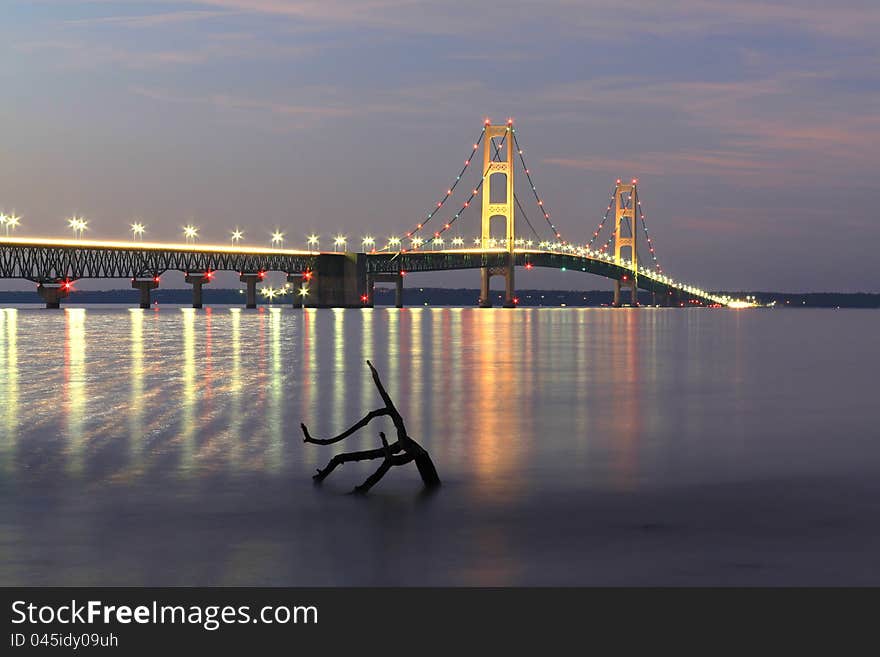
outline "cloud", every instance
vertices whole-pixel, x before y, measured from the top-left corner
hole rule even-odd
[[[181,10],[156,14],[109,16],[69,20],[66,24],[74,26],[101,26],[139,28],[149,28],[162,27],[174,24],[198,22],[210,19],[240,15],[242,12],[197,10]]]
[[[797,30],[834,38],[857,38],[872,39],[880,27],[880,15],[873,0],[848,0],[832,3],[792,0],[772,2],[745,0],[525,0],[514,3],[491,0],[474,3],[469,0],[448,0],[443,3],[428,3],[409,0],[364,1],[360,0],[192,0],[202,6],[248,12],[307,21],[342,23],[424,32],[469,33],[485,32],[486,24],[503,33],[504,26],[527,21],[535,25],[551,23],[581,33],[584,37],[629,40],[640,34],[664,35],[693,33],[724,32],[760,27],[781,31]]]

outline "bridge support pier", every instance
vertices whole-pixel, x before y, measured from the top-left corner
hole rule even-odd
[[[308,290],[308,286],[304,284],[305,278],[302,274],[298,274],[288,273],[286,281],[291,284],[292,299],[291,304],[294,309],[304,307],[305,295],[301,294],[303,289]]]
[[[363,308],[366,295],[366,253],[348,253],[342,254],[318,254],[312,286],[315,306],[319,308]]]
[[[245,307],[248,309],[254,309],[257,307],[256,292],[256,286],[259,281],[262,280],[264,275],[261,273],[240,273],[240,281],[246,283],[246,303]]]
[[[399,272],[397,273],[387,273],[367,274],[367,280],[366,295],[367,299],[365,307],[374,307],[374,293],[375,283],[380,282],[395,283],[395,308],[403,308],[403,274]]]
[[[131,284],[131,288],[140,290],[140,298],[139,307],[142,309],[149,309],[151,304],[150,291],[159,287],[159,283],[157,278],[152,278],[148,279],[132,279]]]
[[[627,275],[624,275],[622,279],[617,279],[615,282],[614,298],[613,303],[614,307],[620,307],[622,304],[622,290],[629,288],[630,294],[630,303],[633,307],[638,305],[638,287],[634,278]]]
[[[196,309],[201,309],[203,306],[202,295],[202,286],[205,284],[210,283],[211,277],[210,272],[196,272],[192,273],[187,273],[185,277],[185,282],[193,286],[193,298],[192,307]]]
[[[66,283],[42,283],[38,284],[37,291],[40,297],[46,304],[46,309],[59,309],[61,300],[69,296],[70,284]]]
[[[481,283],[479,305],[480,308],[492,308],[490,284],[490,280],[492,276],[503,276],[505,279],[505,294],[504,301],[502,305],[505,308],[512,308],[516,307],[515,298],[515,288],[514,259],[511,253],[507,264],[501,267],[485,267],[481,268]]]

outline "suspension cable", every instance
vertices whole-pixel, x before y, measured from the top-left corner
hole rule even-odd
[[[449,230],[454,222],[459,218],[466,208],[470,207],[470,204],[474,197],[478,194],[489,171],[489,168],[487,167],[477,185],[473,189],[470,195],[456,214],[444,224],[444,227],[434,233],[434,239],[439,238],[441,234]],[[506,135],[501,141],[502,146],[507,136]],[[410,237],[415,231],[407,234],[407,237]],[[479,146],[479,141],[475,144]],[[406,251],[406,249],[402,249],[402,251]]]
[[[649,251],[653,261],[654,266],[661,275],[663,270],[656,255],[654,246],[646,225],[645,215],[642,208],[641,200],[639,198],[637,205],[638,210],[644,234],[646,238]]]
[[[562,239],[561,234],[550,218],[550,214],[543,201],[538,194],[534,183],[531,177],[530,170],[526,165],[524,159],[523,150],[519,144],[516,136],[515,129],[511,129],[514,145],[517,150],[520,160],[539,209],[556,238],[563,244],[569,243]]]
[[[426,213],[425,219],[405,234],[405,238],[410,238],[421,230],[445,204],[452,195],[460,182],[464,174],[469,167],[485,135],[485,125],[481,130],[478,140],[474,144],[470,155],[464,162],[463,166],[452,185],[447,189],[445,194],[440,201],[436,202],[436,207],[432,210]],[[389,249],[390,244],[383,247],[382,251]]]

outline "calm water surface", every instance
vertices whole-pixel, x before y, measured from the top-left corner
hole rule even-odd
[[[774,310],[770,311],[557,309],[243,310],[220,306],[201,311],[172,307],[146,311],[110,308],[0,309],[0,584],[286,585],[327,584],[621,584],[880,583],[880,433],[877,428],[880,313],[869,311]],[[395,468],[365,499],[345,495],[379,464],[345,465],[317,488],[310,476],[337,451],[378,446],[379,420],[342,446],[303,445],[298,423],[305,422],[317,436],[337,433],[380,404],[364,361],[376,364],[413,437],[429,449],[445,484],[436,495],[423,496],[415,469]]]

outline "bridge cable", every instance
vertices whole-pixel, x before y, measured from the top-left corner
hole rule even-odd
[[[474,197],[478,194],[489,171],[488,166],[477,185],[473,189],[470,195],[456,214],[444,224],[443,228],[434,232],[434,237],[437,238],[443,233],[450,229],[453,223],[459,218],[466,208],[470,207],[470,204]],[[502,139],[501,144],[503,145],[506,135]],[[406,249],[401,249],[402,253],[408,250]],[[479,141],[475,144],[478,145]]]
[[[524,219],[534,235],[540,243],[541,238],[529,219],[514,190],[513,195],[514,200]],[[493,140],[493,146],[495,150],[493,157],[493,161],[500,161],[501,149],[500,145],[496,145]],[[503,139],[501,143],[503,144]]]
[[[437,202],[436,208],[431,211],[427,212],[425,220],[417,224],[415,228],[406,233],[405,237],[410,238],[421,230],[445,204],[452,195],[462,178],[465,172],[469,167],[485,135],[485,127],[483,127],[478,139],[474,144],[470,155],[465,161],[463,166],[453,184],[449,187],[441,200]],[[386,245],[381,251],[388,250],[390,245]]]
[[[601,221],[598,225],[596,230],[587,245],[587,249],[591,249],[594,243],[599,236],[607,220],[613,206],[614,200],[618,188],[616,184],[610,193],[611,201],[608,205]]]
[[[642,204],[639,198],[637,205],[638,210],[644,234],[646,238],[649,251],[653,261],[654,266],[661,275],[663,270],[657,258],[652,240],[648,232],[644,213],[642,209]]]
[[[513,141],[532,191],[540,211],[543,215],[547,223],[558,240],[563,244],[567,244],[567,241],[563,240],[561,234],[550,218],[550,214],[536,190],[536,187],[531,177],[530,170],[526,165],[524,159],[523,150],[520,146],[516,137],[516,131],[512,128]]]

